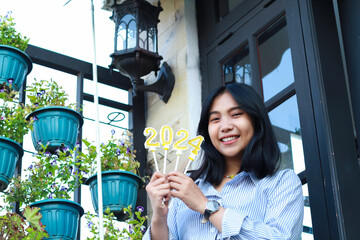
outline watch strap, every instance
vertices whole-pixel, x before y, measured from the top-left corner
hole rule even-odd
[[[209,221],[210,216],[212,212],[211,212],[207,209],[205,209],[204,216],[202,220],[202,223],[205,223]]]
[[[207,203],[211,202],[215,202],[217,205],[216,209],[212,210],[208,209],[208,206],[206,206],[205,210],[203,216],[204,214],[204,216],[201,222],[204,223],[208,222],[211,214],[217,212],[220,206],[220,205],[217,201],[213,200],[211,200]]]

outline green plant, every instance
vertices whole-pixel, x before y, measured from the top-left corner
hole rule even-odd
[[[57,84],[57,82],[51,79],[49,80],[40,80],[34,79],[35,81],[26,88],[27,96],[30,101],[31,105],[28,107],[28,111],[31,112],[35,110],[43,107],[52,106],[62,106],[74,109],[76,108],[76,104],[67,104],[68,99],[68,95],[62,87]]]
[[[132,133],[128,131],[124,131],[119,139],[114,138],[115,130],[112,130],[111,140],[110,138],[107,143],[103,143],[100,145],[101,159],[101,167],[102,171],[111,170],[122,170],[132,172],[139,175],[138,169],[141,164],[135,159],[136,155],[134,154],[137,152],[132,149],[133,139]],[[96,169],[96,157],[97,155],[95,146],[85,139],[83,141],[87,148],[85,152],[79,153],[80,158],[83,159],[82,161],[94,163],[91,169],[90,173],[95,175]]]
[[[4,16],[0,16],[0,44],[5,45],[12,46],[24,51],[26,50],[29,40],[25,35],[24,38],[21,34],[16,31],[15,26],[16,25],[13,18],[11,16],[12,12],[10,11]]]
[[[148,218],[147,216],[142,216],[143,207],[139,206],[134,214],[130,205],[128,208],[124,208],[124,212],[128,214],[130,218],[125,222],[127,226],[121,230],[115,226],[115,219],[113,214],[108,207],[105,212],[103,224],[104,230],[104,239],[109,240],[129,240],[127,239],[136,240],[141,240],[147,228],[143,225]],[[88,226],[90,230],[93,235],[92,237],[88,237],[87,240],[96,240],[100,239],[99,236],[99,228],[98,223],[94,221],[97,216],[87,212],[86,217]],[[133,217],[135,213],[135,218]]]
[[[45,230],[45,226],[42,225],[41,220],[42,216],[39,212],[40,208],[35,207],[31,208],[32,207],[27,206],[24,210],[22,214],[25,218],[27,222],[19,215],[15,213],[7,213],[6,215],[0,216],[0,239],[9,240],[15,240],[19,239],[28,240],[39,240],[49,236]]]
[[[17,94],[17,93],[6,88],[0,88],[0,103],[1,101],[0,110],[0,136],[2,136],[13,140],[19,143],[23,142],[23,136],[26,135],[29,130],[32,126],[31,121],[27,121],[25,118],[27,113],[22,104],[15,102],[19,98],[14,98]]]
[[[74,149],[63,148],[56,151],[56,154],[53,155],[46,151],[46,146],[43,146],[43,150],[36,154],[37,161],[33,162],[25,171],[27,179],[23,179],[19,176],[11,179],[10,186],[6,192],[6,202],[20,202],[20,206],[27,205],[39,200],[56,198],[59,199],[70,199],[70,194],[83,183],[83,176],[87,174],[89,170],[90,163],[85,161],[80,163],[74,156],[79,146],[78,144]]]

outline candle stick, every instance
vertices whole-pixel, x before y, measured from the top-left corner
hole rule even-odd
[[[179,159],[181,155],[182,151],[181,150],[177,151],[179,152],[179,154],[177,153],[176,161],[175,165],[175,169],[173,170],[177,171]]]
[[[158,165],[155,151],[156,149],[155,148],[151,148],[150,151],[152,152],[155,164],[155,168],[157,172],[159,172],[159,168]]]

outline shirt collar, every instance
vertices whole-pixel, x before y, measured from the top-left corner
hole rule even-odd
[[[203,174],[194,182],[202,189],[205,196],[220,196],[220,194],[209,182],[205,182],[205,174]],[[237,181],[238,181],[241,179],[249,178],[256,186],[259,181],[259,180],[255,175],[254,173],[250,172],[245,172],[245,171],[237,174],[232,180]]]
[[[251,173],[247,173],[249,174],[251,179],[256,186],[257,184],[259,181],[259,180],[253,172],[249,172]]]
[[[240,176],[246,177],[250,177],[250,178],[255,185],[259,182],[259,180],[253,172],[249,172],[243,171],[245,172],[241,172],[236,175],[235,175],[233,179],[238,179],[242,177]],[[206,175],[204,174],[202,175],[194,182],[198,185],[204,184],[205,178]]]

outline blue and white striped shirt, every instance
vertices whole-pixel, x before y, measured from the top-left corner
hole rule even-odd
[[[272,176],[266,177],[260,180],[255,177],[252,173],[242,172],[237,175],[230,181],[226,183],[220,193],[209,183],[202,178],[195,181],[204,194],[209,200],[213,199],[217,201],[226,209],[222,221],[222,230],[220,233],[209,221],[203,225],[201,222],[203,215],[190,209],[179,199],[173,199],[174,203],[169,210],[168,217],[169,239],[190,240],[231,239],[231,240],[240,239],[299,239],[302,231],[303,215],[303,201],[302,186],[300,180],[293,170],[287,169],[279,171]],[[150,227],[145,234],[143,240],[150,239]]]

